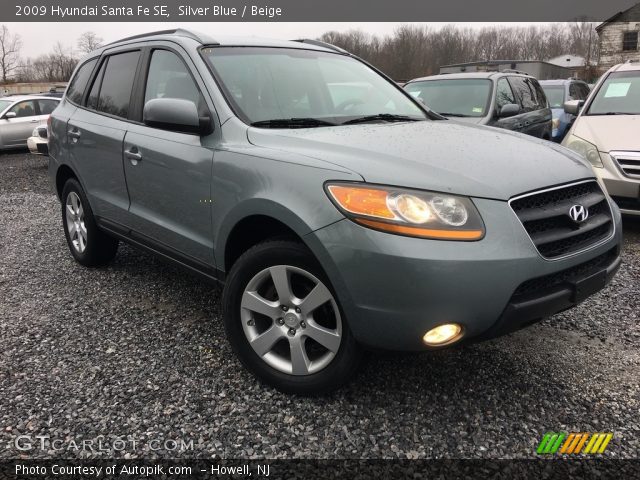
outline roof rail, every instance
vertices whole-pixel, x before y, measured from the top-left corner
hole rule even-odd
[[[155,31],[149,32],[128,37],[117,40],[109,43],[103,46],[108,46],[123,42],[147,37],[165,35],[177,35],[190,38],[200,43],[204,43],[202,39],[196,34],[188,30],[180,28],[175,29],[171,29]],[[214,44],[218,44],[217,42]]]
[[[505,70],[501,70],[497,71],[500,73],[501,72],[514,73],[530,76],[532,75],[530,73],[514,69],[503,69]]]
[[[295,39],[291,41],[300,43],[304,43],[316,46],[322,47],[342,53],[348,53],[347,51],[341,48],[326,42],[310,39]]]

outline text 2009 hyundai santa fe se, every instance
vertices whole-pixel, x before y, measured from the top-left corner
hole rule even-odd
[[[286,392],[319,393],[342,385],[356,371],[364,349],[425,350],[504,334],[572,306],[604,287],[618,269],[621,237],[620,214],[594,176],[587,162],[568,149],[537,139],[495,129],[454,123],[432,113],[377,70],[336,47],[311,41],[265,41],[252,38],[222,39],[176,30],[129,38],[103,47],[81,62],[50,124],[50,174],[62,204],[62,222],[72,255],[84,266],[101,266],[113,258],[122,239],[224,284],[224,322],[229,341],[244,365],[262,380]]]

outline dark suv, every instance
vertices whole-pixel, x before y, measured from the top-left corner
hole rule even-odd
[[[506,71],[508,72],[480,72],[437,75],[412,80],[403,86],[410,94],[416,97],[433,110],[446,117],[470,123],[492,126],[519,132],[545,139],[550,139],[552,131],[552,114],[544,92],[536,79],[526,73]]]

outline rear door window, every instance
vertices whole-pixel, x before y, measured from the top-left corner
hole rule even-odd
[[[58,103],[57,101],[48,99],[37,100],[38,103],[40,115],[47,115],[51,114],[56,107],[57,107]]]
[[[110,55],[106,61],[105,70],[101,82],[96,110],[112,115],[123,118],[128,118],[129,114],[132,89],[135,76],[140,55],[139,51]]]

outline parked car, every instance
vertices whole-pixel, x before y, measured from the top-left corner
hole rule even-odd
[[[550,139],[552,132],[552,115],[544,92],[535,78],[525,73],[507,72],[479,72],[438,75],[411,80],[404,87],[410,94],[419,99],[430,108],[446,117],[468,123],[492,126],[520,132],[544,139]]]
[[[81,60],[60,106],[52,114],[49,131],[49,173],[61,203],[62,226],[72,256],[83,266],[100,267],[113,259],[121,239],[223,285],[224,324],[229,341],[242,363],[262,380],[286,392],[313,394],[341,386],[358,370],[364,348],[422,351],[504,334],[577,304],[605,286],[618,268],[621,231],[619,211],[601,189],[589,164],[578,154],[543,141],[505,131],[447,121],[436,115],[379,71],[337,47],[315,41],[286,41],[214,37],[178,30],[129,38],[103,47]],[[334,98],[330,90],[337,84],[340,94]]]
[[[40,125],[34,129],[31,135],[27,140],[27,145],[29,149],[32,154],[48,156],[48,133],[46,125]]]
[[[0,149],[6,149],[26,147],[28,138],[33,132],[35,126],[45,124],[51,112],[56,108],[61,99],[52,98],[48,98],[32,95],[28,96],[22,95],[16,95],[0,98]]]
[[[574,79],[566,80],[543,80],[539,82],[544,91],[552,110],[552,141],[561,142],[567,132],[577,116],[564,112],[564,103],[573,100],[586,100],[590,92],[590,88],[585,82]]]
[[[615,65],[603,75],[586,101],[573,100],[565,103],[565,109],[570,115],[580,113],[563,142],[565,146],[582,154],[590,161],[596,174],[605,186],[608,192],[617,203],[623,213],[640,216],[640,62]]]

